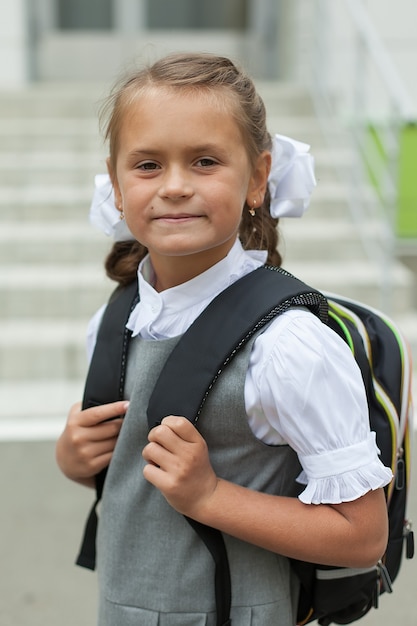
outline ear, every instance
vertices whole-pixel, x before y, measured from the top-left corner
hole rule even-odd
[[[112,183],[114,192],[115,206],[117,210],[122,211],[122,198],[118,182],[117,177],[112,166],[110,156],[106,160],[107,169]]]
[[[262,205],[267,188],[269,173],[270,173],[272,157],[270,151],[265,151],[261,153],[257,159],[249,182],[246,200],[248,206],[252,206],[255,199],[258,206]]]

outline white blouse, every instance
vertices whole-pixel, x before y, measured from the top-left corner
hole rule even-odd
[[[347,344],[315,316],[306,310],[297,308],[289,310],[275,318],[255,340],[245,381],[245,403],[248,422],[255,436],[265,443],[271,445],[288,444],[297,452],[303,471],[297,479],[307,486],[299,497],[303,503],[328,503],[335,504],[356,499],[370,490],[385,486],[392,478],[391,470],[383,466],[379,458],[374,434],[369,429],[367,402],[360,371]],[[229,285],[265,262],[267,253],[243,250],[238,240],[227,257],[202,274],[185,283],[159,293],[152,287],[154,276],[149,256],[142,261],[138,270],[140,301],[131,314],[127,326],[134,335],[150,340],[174,337],[184,333],[211,300]],[[91,320],[88,328],[87,349],[91,358],[99,324],[105,307],[102,307]]]

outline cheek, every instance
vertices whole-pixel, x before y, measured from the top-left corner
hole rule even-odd
[[[231,177],[221,183],[212,187],[208,192],[212,194],[212,198],[216,201],[219,206],[228,206],[233,212],[242,211],[245,204],[248,191],[248,184],[245,178],[243,181],[241,178]]]
[[[122,188],[123,207],[124,217],[129,228],[136,238],[138,238],[139,232],[143,232],[147,226],[147,217],[151,212],[146,210],[147,205],[145,201],[143,193],[138,194],[131,191],[123,190]]]
[[[127,185],[122,187],[121,192],[125,209],[125,212],[129,212],[138,215],[142,213],[146,207],[148,203],[148,195],[146,191],[146,187],[142,185],[140,187]]]

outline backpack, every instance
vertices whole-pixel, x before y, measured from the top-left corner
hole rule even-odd
[[[149,428],[154,427],[166,414],[182,414],[195,424],[198,420],[207,397],[224,369],[252,336],[277,315],[294,306],[307,307],[347,342],[361,370],[368,399],[371,429],[375,431],[382,462],[393,470],[394,479],[385,489],[389,520],[389,539],[384,557],[375,567],[363,569],[327,567],[291,559],[291,564],[301,583],[297,624],[302,625],[316,620],[322,625],[351,623],[364,615],[373,607],[377,607],[380,593],[392,591],[392,583],[398,574],[404,551],[407,558],[414,557],[414,541],[410,522],[405,518],[410,475],[411,381],[411,363],[408,346],[395,324],[379,311],[351,300],[330,294],[324,295],[305,284],[281,268],[262,266],[234,283],[213,300],[182,337],[167,360],[152,393],[147,411]],[[133,284],[125,289],[117,289],[105,312],[87,378],[83,407],[123,398],[124,373],[129,345],[129,332],[123,326],[137,300],[137,285]],[[218,531],[186,518],[207,546],[215,562],[215,590],[218,626],[230,625],[231,588],[229,566],[222,534]],[[105,475],[104,471],[97,479],[97,498],[89,517],[77,563],[91,569],[95,568],[95,536],[97,520],[95,508],[101,496]]]

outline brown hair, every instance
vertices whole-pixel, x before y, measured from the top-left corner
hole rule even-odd
[[[222,91],[231,103],[231,112],[242,134],[249,159],[252,165],[263,151],[271,149],[272,141],[266,127],[266,116],[264,104],[256,90],[252,80],[228,58],[207,54],[177,54],[164,57],[153,64],[133,74],[115,86],[101,111],[100,119],[105,138],[109,143],[111,165],[115,170],[121,124],[127,109],[150,87],[162,87],[193,91],[200,93],[218,91]],[[267,190],[262,207],[256,209],[256,214],[252,217],[247,206],[242,215],[239,237],[245,249],[257,249],[268,250],[268,263],[280,266],[282,259],[277,249],[278,243],[278,220],[271,217],[269,211],[270,198]],[[146,248],[138,242],[116,242],[106,260],[105,266],[108,276],[123,285],[135,280],[138,264],[147,252]]]

